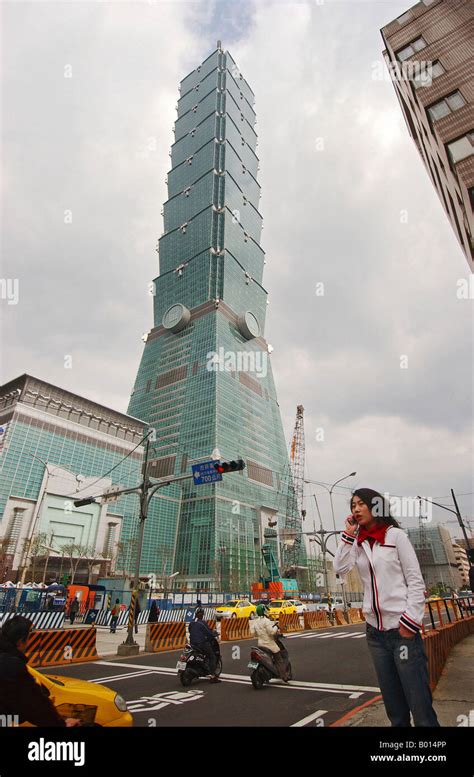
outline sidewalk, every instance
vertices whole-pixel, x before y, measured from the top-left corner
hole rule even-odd
[[[117,629],[115,634],[111,633],[109,627],[97,627],[97,637],[96,641],[97,649],[97,653],[103,658],[110,658],[113,656],[117,657],[117,652],[118,646],[126,640],[127,636],[127,627]],[[145,648],[146,625],[138,625],[138,634],[133,634],[134,641],[139,644],[141,654]]]
[[[473,716],[474,704],[474,635],[470,635],[456,645],[452,650],[447,660],[440,679],[433,695],[434,706],[441,727],[457,727],[462,723],[469,726],[469,715]],[[383,703],[379,701],[369,705],[345,720],[338,725],[342,726],[385,727],[390,726]]]

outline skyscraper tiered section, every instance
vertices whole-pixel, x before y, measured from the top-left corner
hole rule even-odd
[[[262,221],[259,209],[258,159],[254,94],[229,53],[219,48],[181,82],[168,183],[168,199],[164,205],[164,232],[159,241],[160,274],[154,281],[154,325],[148,336],[128,410],[129,414],[144,420],[156,429],[150,474],[159,477],[189,472],[192,464],[210,459],[218,451],[222,460],[242,457],[247,464],[245,471],[225,476],[221,483],[196,487],[191,482],[162,489],[153,500],[146,524],[142,572],[157,571],[167,575],[178,573],[175,580],[189,586],[222,590],[246,590],[263,572],[261,544],[271,541],[277,549],[276,530],[284,527],[287,508],[288,458],[267,346],[264,336],[267,294],[262,284],[264,252],[260,244]],[[276,522],[276,529],[268,529],[268,521]]]

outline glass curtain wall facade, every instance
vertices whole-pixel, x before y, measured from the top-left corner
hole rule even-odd
[[[78,477],[98,482],[91,494],[100,493],[104,480],[103,475],[114,467],[107,484],[117,484],[123,487],[133,487],[140,483],[144,448],[140,443],[146,432],[146,424],[29,375],[24,375],[0,387],[0,578],[16,577],[18,570],[25,558],[25,542],[36,533],[52,529],[49,517],[57,515],[55,550],[67,541],[63,537],[69,535],[68,542],[77,541],[78,534],[88,522],[92,507],[74,508],[72,500],[84,496],[84,492],[77,494],[77,490],[84,487]],[[139,508],[139,500],[137,494],[128,494],[101,508],[102,525],[97,527],[97,516],[92,516],[93,525],[80,536],[87,536],[87,544],[95,547],[98,557],[108,549],[113,557],[118,554],[117,544],[120,539],[126,559],[117,558],[117,567],[134,569]],[[49,490],[61,466],[67,470],[61,494]]]
[[[268,294],[262,284],[264,253],[260,244],[262,218],[258,210],[260,193],[253,93],[229,53],[218,49],[181,82],[168,182],[168,199],[164,205],[164,232],[159,241],[160,275],[154,280],[154,326],[148,335],[128,411],[156,428],[150,471],[153,476],[189,473],[191,464],[210,459],[217,448],[222,460],[243,458],[248,466],[243,472],[226,475],[221,483],[195,487],[191,482],[162,489],[151,505],[149,527],[160,524],[170,556],[169,574],[178,573],[176,581],[191,587],[244,590],[264,572],[260,549],[270,517],[284,527],[288,480],[288,458],[264,330]]]

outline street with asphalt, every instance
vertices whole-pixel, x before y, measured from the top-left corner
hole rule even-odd
[[[181,650],[142,654],[128,658],[117,657],[116,648],[126,635],[126,630],[111,636],[105,629],[98,637],[99,660],[62,667],[42,668],[43,673],[70,676],[109,686],[125,697],[136,726],[258,726],[317,727],[359,725],[389,725],[382,706],[376,676],[365,641],[365,623],[286,635],[286,646],[290,654],[294,679],[287,684],[277,680],[257,692],[252,686],[247,665],[254,639],[221,643],[223,666],[220,684],[211,684],[207,678],[196,679],[188,689],[181,686],[176,669]],[[145,626],[140,628],[137,641],[143,645]],[[457,725],[455,720],[447,719],[443,725]],[[371,713],[370,722],[363,721]]]

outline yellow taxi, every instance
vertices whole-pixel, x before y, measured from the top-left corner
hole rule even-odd
[[[297,612],[297,608],[295,604],[291,601],[283,600],[273,600],[269,602],[267,609],[267,614],[270,619],[274,620],[278,620],[279,616],[283,614],[287,615],[296,614]]]
[[[61,716],[65,718],[70,717],[78,718],[87,723],[93,723],[105,727],[128,727],[133,726],[133,716],[128,712],[125,700],[113,690],[103,685],[90,682],[71,677],[41,674],[28,664],[27,669],[39,685],[43,686],[47,694]],[[27,722],[20,725],[26,727],[32,726]]]
[[[215,609],[216,613],[216,617],[218,621],[224,618],[241,618],[246,617],[251,618],[255,617],[256,606],[246,599],[235,599],[229,601]]]

